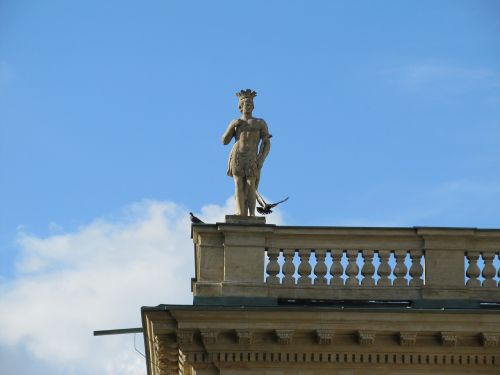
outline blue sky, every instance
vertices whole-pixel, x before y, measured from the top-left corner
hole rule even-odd
[[[500,214],[500,5],[499,1],[256,1],[252,2],[152,1],[1,1],[0,8],[0,298],[19,308],[34,295],[30,285],[45,285],[50,303],[61,303],[54,277],[75,281],[71,295],[87,286],[102,300],[118,292],[117,303],[126,297],[113,288],[101,295],[80,279],[89,265],[105,273],[110,261],[87,251],[88,244],[117,260],[129,234],[137,240],[124,251],[128,268],[141,261],[136,253],[147,246],[151,262],[164,241],[178,241],[179,248],[191,249],[189,234],[183,228],[188,210],[215,221],[231,208],[232,180],[224,174],[229,150],[219,140],[229,121],[238,116],[235,93],[244,87],[257,90],[255,116],[265,118],[273,135],[271,151],[262,172],[261,192],[272,201],[291,196],[274,221],[291,225],[451,226],[499,228]],[[0,337],[0,356],[14,358],[26,352],[35,362],[52,355],[36,348],[50,348],[40,335],[15,332]],[[127,309],[146,304],[189,302],[189,283],[177,301],[168,289],[142,299],[140,290]],[[69,352],[64,363],[45,359],[38,369],[52,373],[56,367],[83,374],[78,357]],[[100,317],[82,327],[109,328],[112,318]],[[137,324],[138,309],[119,322],[124,326]],[[93,373],[127,372],[113,367],[92,369]],[[154,245],[144,245],[146,233],[155,233]],[[133,285],[145,285],[139,268]],[[141,373],[140,366],[130,366],[129,374]],[[4,322],[15,323],[13,316],[3,315]],[[94,340],[83,353],[91,356]],[[191,267],[189,257],[179,262]]]

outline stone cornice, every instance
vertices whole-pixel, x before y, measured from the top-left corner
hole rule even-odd
[[[151,375],[168,373],[181,366],[185,361],[196,368],[233,368],[242,362],[246,366],[255,366],[259,364],[267,368],[285,368],[289,366],[322,366],[326,369],[339,368],[347,364],[361,365],[422,366],[440,366],[468,366],[473,369],[484,368],[495,372],[500,364],[499,340],[500,314],[449,313],[445,311],[433,312],[421,311],[414,314],[406,312],[332,310],[312,307],[306,310],[294,310],[283,308],[206,308],[190,306],[183,309],[143,311],[151,366],[164,372],[151,371]]]
[[[301,351],[309,351],[336,350],[348,348],[352,350],[359,350],[359,348],[371,348],[375,350],[380,348],[391,349],[394,353],[408,350],[419,351],[436,350],[440,347],[452,347],[466,349],[497,348],[499,342],[500,334],[476,331],[444,331],[436,332],[423,329],[419,331],[399,331],[389,330],[385,326],[382,330],[308,329],[259,329],[255,330],[243,328],[239,329],[219,328],[184,329],[175,331],[165,332],[154,337],[162,337],[164,341],[168,338],[168,342],[186,352],[197,352],[201,350],[245,350],[250,345],[257,344],[261,348],[269,352],[279,351],[288,346],[292,346]]]
[[[316,330],[320,326],[325,329],[342,330],[353,330],[370,331],[375,325],[396,332],[419,332],[414,329],[416,323],[430,332],[445,332],[459,330],[466,332],[477,334],[481,332],[497,332],[500,325],[500,313],[494,313],[477,315],[476,311],[450,312],[438,310],[416,311],[405,310],[401,311],[358,310],[317,308],[311,307],[307,310],[280,308],[241,308],[204,310],[199,308],[195,310],[188,307],[184,310],[170,310],[171,317],[179,322],[179,329],[197,329],[201,327],[223,329],[239,329],[239,327],[251,327],[252,331],[267,330],[270,324],[279,329],[287,329]],[[163,320],[165,313],[151,314]],[[166,323],[162,325],[168,327],[176,325]]]

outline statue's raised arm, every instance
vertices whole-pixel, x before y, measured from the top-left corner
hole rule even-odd
[[[260,172],[266,158],[270,150],[270,136],[267,125],[264,120],[252,117],[252,113],[254,108],[253,99],[257,95],[255,91],[249,89],[242,90],[236,94],[238,98],[238,108],[241,113],[240,118],[231,121],[226,131],[222,137],[222,144],[227,145],[234,136],[235,142],[233,146],[229,157],[227,174],[233,178],[235,183],[236,215],[245,216],[255,216],[256,198],[256,190],[258,186],[260,178]]]

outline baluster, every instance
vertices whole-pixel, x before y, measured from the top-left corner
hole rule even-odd
[[[467,252],[467,258],[469,261],[469,265],[466,272],[466,276],[470,279],[467,281],[466,286],[473,287],[477,287],[481,286],[480,282],[478,278],[480,274],[480,270],[477,264],[477,261],[479,257],[479,253],[477,252]]]
[[[316,275],[316,279],[314,281],[314,285],[326,285],[327,283],[326,275],[327,271],[327,267],[325,263],[326,254],[326,250],[320,250],[316,249],[315,251],[316,259],[317,262],[314,269],[314,274]]]
[[[295,255],[295,250],[293,249],[283,249],[284,262],[283,266],[282,271],[284,275],[283,282],[281,282],[285,285],[293,285],[295,284],[295,280],[293,276],[295,272],[295,266],[293,262],[293,259]]]
[[[357,264],[357,258],[359,251],[357,250],[347,250],[347,252],[348,264],[346,269],[346,273],[348,277],[346,280],[346,286],[358,286],[359,284],[359,280],[358,282],[357,276],[359,272],[359,268]]]
[[[332,264],[330,271],[330,273],[332,277],[330,280],[330,285],[333,286],[343,286],[343,280],[341,276],[342,276],[343,272],[343,267],[341,263],[342,256],[344,251],[336,249],[338,250],[331,250]]]
[[[497,277],[498,276],[499,279],[500,277],[500,268],[499,266]],[[500,253],[498,253],[498,259],[500,262]],[[499,288],[500,286],[500,281],[498,286]]]
[[[412,286],[423,286],[423,281],[421,278],[423,274],[423,268],[421,264],[422,252],[421,250],[410,250],[410,256],[412,263],[409,272],[411,279],[409,285]]]
[[[380,277],[377,283],[377,286],[390,286],[392,281],[388,278],[391,273],[391,268],[389,264],[389,262],[390,252],[386,250],[382,250],[378,252],[380,260],[380,263],[377,272],[378,276]]]
[[[268,284],[279,284],[280,281],[277,275],[279,273],[280,267],[278,262],[278,258],[280,251],[279,249],[275,248],[269,248],[267,252],[268,253],[269,261],[267,266],[266,271],[268,275],[266,282]]]
[[[408,269],[405,264],[405,259],[407,254],[407,250],[397,250],[394,252],[396,263],[394,270],[394,274],[396,278],[394,280],[393,286],[408,286],[407,281],[405,277],[408,271]]]
[[[363,258],[364,262],[361,272],[361,273],[364,277],[361,283],[362,286],[375,286],[375,282],[373,276],[375,272],[375,268],[373,264],[374,253],[373,250],[363,250],[362,253]]]
[[[299,249],[300,264],[299,265],[298,272],[300,276],[298,280],[298,284],[301,285],[310,285],[311,283],[311,279],[309,278],[312,268],[309,262],[310,252],[310,250],[304,249]]]
[[[492,252],[482,252],[482,257],[484,261],[484,267],[482,272],[482,276],[483,276],[485,280],[483,282],[482,286],[485,287],[496,287],[496,281],[493,279],[496,273],[495,267],[493,265],[493,260],[495,256],[496,255]]]

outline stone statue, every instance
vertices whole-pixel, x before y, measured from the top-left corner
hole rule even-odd
[[[230,122],[228,127],[222,138],[223,145],[227,145],[234,136],[235,142],[233,146],[229,158],[227,175],[233,177],[235,185],[236,215],[243,216],[255,216],[256,200],[256,191],[258,187],[260,178],[260,172],[264,162],[270,150],[270,136],[266,122],[262,119],[252,117],[252,112],[254,108],[253,98],[258,94],[254,91],[248,89],[242,90],[235,95],[238,97],[238,108],[241,113],[241,117]]]

